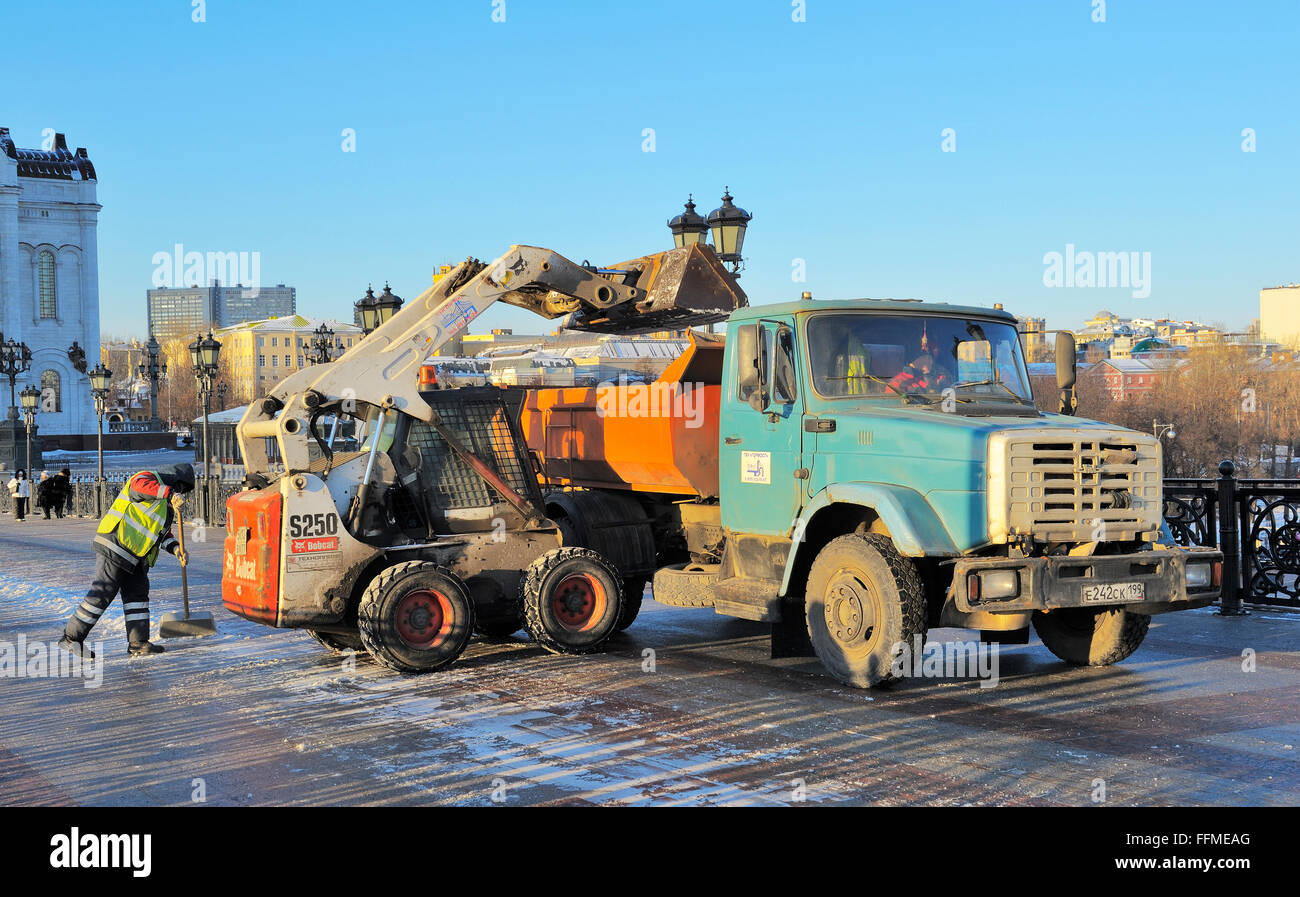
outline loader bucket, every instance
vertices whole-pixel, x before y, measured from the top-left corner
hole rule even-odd
[[[594,309],[573,302],[570,315],[563,325],[567,329],[607,333],[630,334],[690,328],[724,320],[735,310],[748,304],[746,295],[708,245],[696,244],[642,257],[598,271],[605,277],[647,291],[644,299],[603,309]],[[547,299],[559,304],[569,299],[552,293]]]

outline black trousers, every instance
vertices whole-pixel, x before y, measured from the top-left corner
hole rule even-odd
[[[96,552],[97,568],[88,593],[66,624],[64,635],[72,641],[83,642],[103,613],[120,592],[125,617],[128,642],[133,645],[147,643],[149,636],[149,580],[146,568],[129,569]]]
[[[16,519],[23,520],[25,517],[30,499],[25,497],[14,497],[14,508]]]

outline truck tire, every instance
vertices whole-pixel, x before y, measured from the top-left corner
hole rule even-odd
[[[707,567],[697,564],[678,564],[662,567],[654,575],[652,587],[652,598],[662,604],[680,607],[710,607],[714,605],[712,587],[719,579],[718,567]]]
[[[1140,646],[1149,629],[1150,616],[1130,612],[1123,608],[1062,608],[1047,613],[1035,612],[1033,616],[1034,629],[1046,647],[1058,658],[1070,664],[1082,666],[1106,666],[1124,660]]]
[[[420,673],[438,670],[452,663],[464,649],[474,631],[474,605],[468,589],[453,572],[426,561],[411,561],[397,564],[380,571],[363,593],[358,611],[359,634],[364,647],[377,662],[399,672]]]
[[[849,534],[830,540],[817,555],[810,570],[805,596],[805,614],[808,633],[818,658],[834,678],[854,687],[867,688],[901,678],[894,670],[895,645],[913,643],[914,637],[925,633],[926,611],[923,584],[913,563],[899,554],[889,538],[878,534]]]
[[[359,633],[343,633],[310,629],[306,629],[307,634],[315,641],[336,654],[343,654],[349,651],[362,652],[366,650],[361,640]]]
[[[625,631],[636,619],[642,606],[644,591],[648,581],[643,577],[624,579],[622,585],[623,605],[616,628],[617,632]]]
[[[537,643],[551,653],[584,654],[599,650],[615,632],[622,613],[622,596],[621,579],[616,569],[597,552],[581,547],[560,547],[547,552],[531,564],[519,586],[526,629]]]

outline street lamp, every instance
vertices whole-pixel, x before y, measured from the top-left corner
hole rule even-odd
[[[25,465],[28,471],[28,481],[32,479],[31,475],[33,466],[32,461],[31,442],[32,432],[35,422],[35,418],[41,398],[41,390],[30,384],[19,393],[21,401],[26,434],[26,460]]]
[[[372,288],[368,285],[365,296],[356,302],[355,306],[359,314],[364,335],[369,335],[377,326],[378,316],[377,301]]]
[[[699,243],[705,243],[709,226],[704,217],[696,213],[692,195],[688,194],[688,199],[685,205],[685,211],[679,214],[668,221],[668,226],[673,236],[675,248],[681,248]]]
[[[309,358],[312,364],[324,364],[333,360],[335,345],[335,334],[324,322],[315,330],[310,342],[311,351]]]
[[[194,375],[198,383],[203,405],[203,433],[202,448],[204,485],[203,516],[204,521],[211,519],[210,506],[211,491],[208,483],[210,458],[209,419],[211,408],[211,395],[215,381],[219,373],[218,363],[221,343],[215,339],[210,329],[207,335],[196,338],[189,346]]]
[[[377,326],[381,326],[389,321],[402,307],[404,300],[392,292],[386,281],[383,293],[376,299],[376,309],[378,313]]]
[[[158,386],[160,377],[167,374],[167,363],[159,363],[161,347],[151,330],[148,342],[145,346],[145,360],[137,366],[137,376],[149,378],[151,393],[151,429],[157,430],[161,429],[161,422],[157,414],[158,398],[159,393]]]
[[[732,264],[732,274],[737,276],[743,266],[742,251],[747,224],[753,218],[750,213],[734,205],[728,188],[724,187],[724,193],[721,206],[708,214],[707,222],[712,232],[714,250],[720,260]]]
[[[33,354],[26,344],[12,339],[4,340],[2,331],[0,334],[0,373],[8,377],[10,383],[11,401],[7,416],[16,437],[16,423],[18,418],[17,403],[15,393],[17,377],[29,370]]]
[[[229,389],[229,384],[224,381],[217,384],[216,391],[219,406],[221,411],[226,409],[226,399]]]
[[[97,449],[98,467],[96,489],[96,516],[102,516],[102,482],[104,478],[103,437],[103,422],[106,411],[112,375],[112,371],[99,363],[88,374],[91,384],[91,389],[98,421],[98,440]]]
[[[1171,423],[1166,423],[1162,424],[1153,419],[1153,434],[1158,440],[1166,437],[1171,440],[1176,437],[1175,425]]]

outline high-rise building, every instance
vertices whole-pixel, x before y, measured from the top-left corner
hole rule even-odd
[[[222,286],[215,282],[207,287],[158,288],[147,290],[148,322],[150,331],[160,340],[179,337],[188,338],[208,329],[231,327],[245,322],[277,317],[287,317],[296,314],[296,288],[279,284],[273,287]]]
[[[1047,360],[1046,329],[1045,317],[1018,317],[1018,320],[1023,335],[1025,355],[1028,362],[1038,362]]]
[[[46,435],[95,433],[97,423],[87,377],[75,368],[67,353],[75,340],[91,367],[99,360],[99,304],[97,270],[97,173],[84,148],[69,151],[64,134],[53,134],[47,149],[17,148],[8,128],[0,128],[0,323],[4,338],[24,342],[32,352],[31,368],[15,383],[18,391],[31,384],[43,392],[37,420],[38,432]],[[0,449],[0,463],[14,463],[12,440]],[[6,389],[0,402],[0,421],[4,420],[10,397]]]

